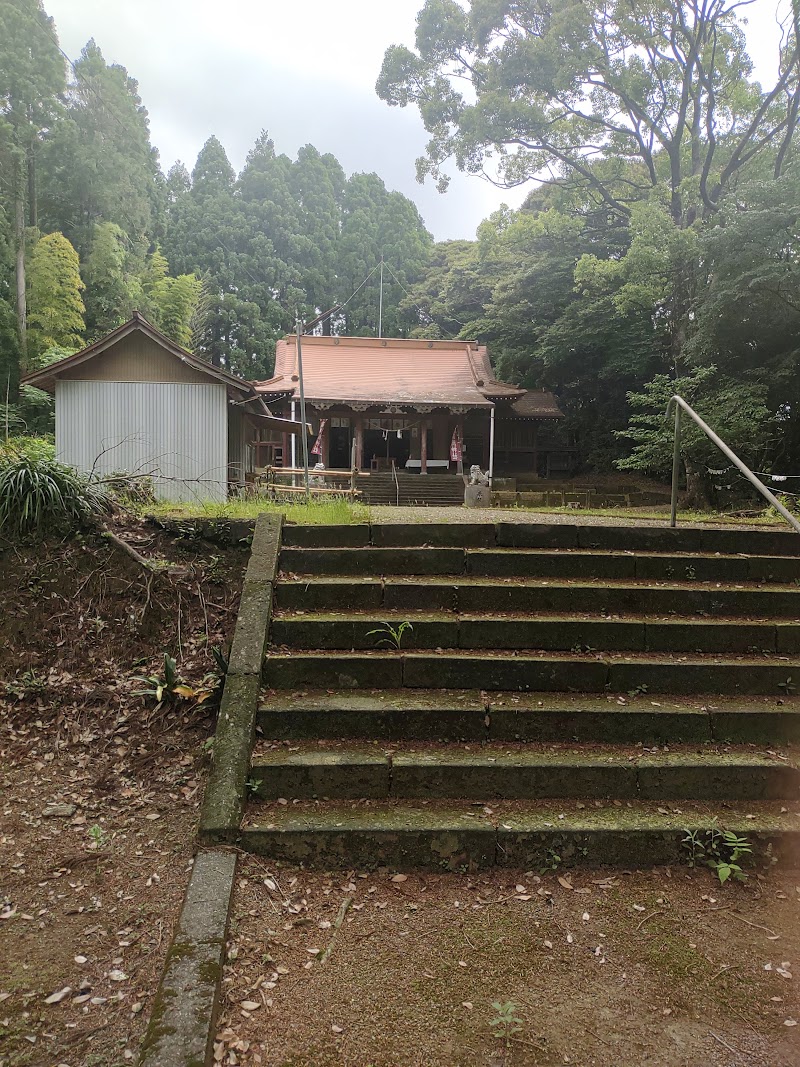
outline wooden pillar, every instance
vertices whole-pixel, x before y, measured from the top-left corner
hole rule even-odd
[[[427,420],[422,419],[420,423],[420,462],[421,460],[420,471],[421,474],[427,474],[427,461],[428,457],[427,450],[427,433],[428,425]]]
[[[363,470],[363,415],[357,414],[355,417],[355,439],[356,445],[355,454],[355,465],[357,470]]]
[[[538,435],[539,425],[538,421],[533,423],[532,446],[533,444],[532,463],[533,472],[538,478]]]

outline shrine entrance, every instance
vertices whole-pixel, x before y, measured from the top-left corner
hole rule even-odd
[[[376,418],[365,418],[364,425],[363,465],[367,469],[379,470],[390,469],[393,461],[396,468],[403,470],[411,453],[411,442],[418,429],[410,420],[399,417],[384,416]]]

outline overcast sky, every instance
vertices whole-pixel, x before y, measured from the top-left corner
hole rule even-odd
[[[94,37],[108,62],[123,64],[138,81],[142,98],[149,112],[153,143],[158,147],[165,172],[177,158],[191,169],[202,144],[213,133],[219,137],[238,171],[261,129],[268,129],[278,151],[293,156],[307,142],[322,152],[333,152],[347,172],[372,171],[414,200],[436,239],[473,237],[478,223],[503,202],[518,206],[527,190],[498,190],[476,176],[455,175],[447,195],[438,194],[430,181],[421,187],[415,180],[414,161],[423,151],[427,136],[415,109],[388,108],[373,92],[385,49],[396,42],[413,46],[416,15],[424,0],[195,0],[43,0],[47,12],[54,17],[63,49],[74,60],[88,39]],[[750,49],[760,76],[767,79],[773,70],[775,0],[755,0],[748,10]]]

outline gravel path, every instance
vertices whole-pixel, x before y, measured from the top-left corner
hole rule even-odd
[[[589,515],[579,509],[553,512],[546,512],[509,508],[467,509],[463,507],[431,506],[373,506],[369,508],[372,521],[386,523],[450,523],[505,522],[577,525],[614,525],[634,527],[644,526],[665,527],[669,525],[668,511],[663,518],[653,518],[651,509],[646,510],[647,517],[641,517],[629,512],[623,515]],[[790,529],[784,522],[773,523],[737,521],[683,521],[679,519],[678,526],[726,529]]]

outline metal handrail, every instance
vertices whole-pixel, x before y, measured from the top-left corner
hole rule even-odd
[[[781,515],[796,531],[800,533],[800,523],[755,475],[689,405],[680,395],[673,395],[669,401],[666,414],[668,418],[674,404],[675,407],[674,451],[673,458],[671,508],[671,527],[675,527],[677,522],[678,481],[680,469],[681,413],[685,411],[713,443],[738,469],[757,490]]]

